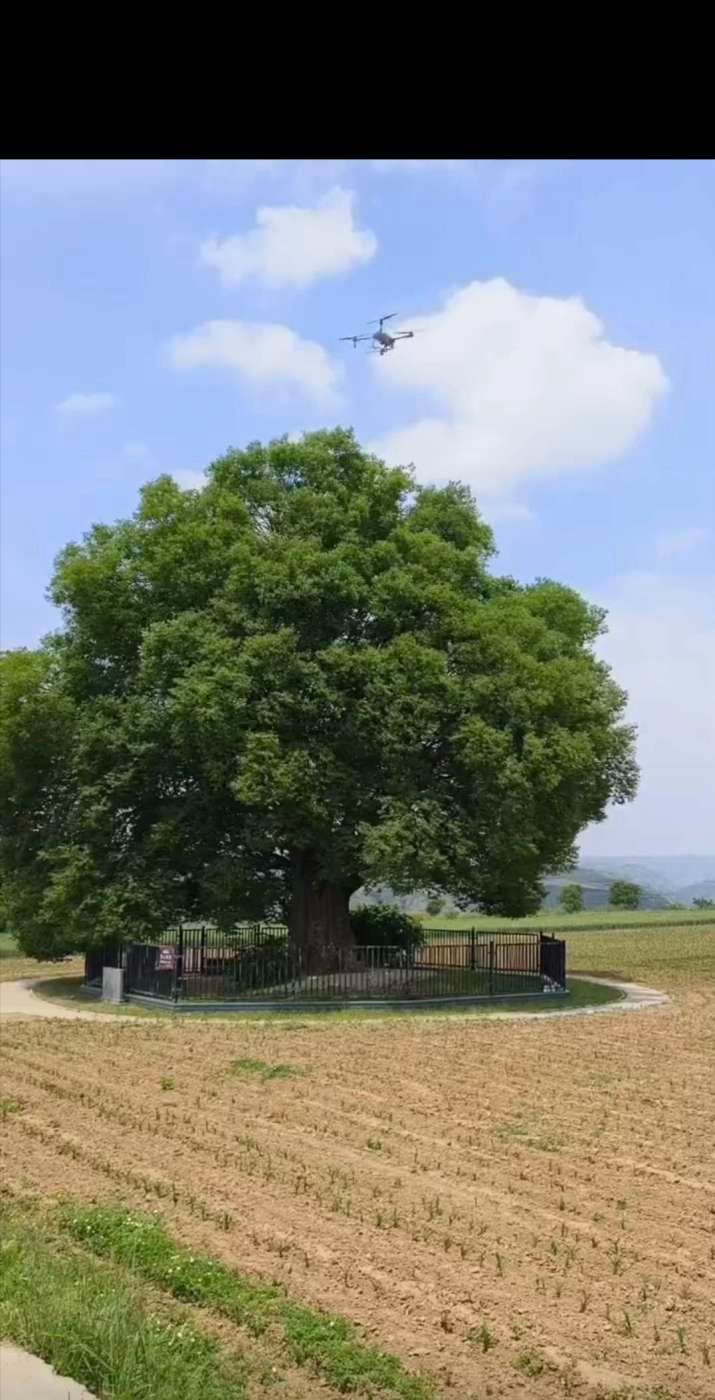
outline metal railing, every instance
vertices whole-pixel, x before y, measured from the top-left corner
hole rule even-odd
[[[118,967],[123,966],[123,949],[117,945],[104,945],[100,947],[89,949],[85,955],[85,972],[84,979],[85,985],[93,987],[101,987],[103,979],[103,967]]]
[[[395,946],[334,948],[322,958],[318,969],[290,942],[284,926],[263,926],[223,933],[211,926],[182,926],[167,931],[163,943],[128,943],[125,952],[125,990],[165,1000],[196,1002],[263,1001],[280,1003],[293,1002],[408,1001],[531,994],[565,987],[565,945],[538,932],[494,934],[470,931],[470,937],[453,942],[425,943],[408,950]]]

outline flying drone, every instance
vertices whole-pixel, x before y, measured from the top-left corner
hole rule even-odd
[[[343,337],[339,340],[352,342],[354,347],[361,341],[372,341],[371,352],[378,353],[382,356],[394,349],[395,344],[399,339],[413,338],[417,332],[413,330],[398,331],[391,333],[384,329],[384,323],[393,318],[399,313],[391,313],[367,324],[379,326],[377,330],[369,333]]]

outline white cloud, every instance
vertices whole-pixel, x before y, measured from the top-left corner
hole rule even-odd
[[[342,370],[318,343],[303,339],[285,325],[269,323],[253,323],[236,320],[219,320],[203,323],[187,334],[176,336],[168,346],[169,361],[178,371],[206,367],[231,371],[258,386],[282,385],[299,390],[324,406],[334,404]]]
[[[658,536],[656,542],[656,550],[660,558],[669,558],[688,554],[698,546],[710,537],[711,532],[708,528],[695,526],[676,531],[666,532]]]
[[[188,469],[178,469],[171,473],[172,477],[183,490],[188,490],[192,489],[201,490],[207,485],[207,478],[204,471]]]
[[[87,418],[95,417],[113,408],[117,404],[117,399],[113,394],[106,392],[96,392],[94,393],[74,393],[55,405],[55,409],[61,420],[65,422]]]
[[[584,849],[593,855],[632,854],[690,854],[711,848],[715,827],[715,575],[687,585],[658,573],[629,574],[615,581],[600,600],[609,610],[608,633],[599,643],[599,652],[612,667],[616,681],[629,692],[628,719],[639,726],[638,757],[641,768],[640,793],[632,804],[612,809],[606,822],[590,828],[584,836]]]
[[[485,494],[508,495],[516,482],[584,469],[615,459],[625,451],[648,424],[656,404],[669,384],[656,355],[620,347],[605,340],[602,322],[578,299],[525,294],[500,278],[485,282],[474,281],[452,293],[439,311],[403,323],[424,332],[375,361],[376,371],[392,389],[412,391],[420,402],[432,403],[435,410],[389,433],[373,447],[391,462],[414,462],[421,480],[461,479]]]
[[[236,286],[252,278],[270,288],[289,287],[305,288],[321,278],[336,276],[369,261],[377,250],[377,240],[370,230],[356,228],[353,219],[354,192],[336,188],[327,194],[313,207],[287,206],[261,207],[257,210],[255,229],[220,240],[210,239],[201,247],[201,260],[218,271],[225,286]]]

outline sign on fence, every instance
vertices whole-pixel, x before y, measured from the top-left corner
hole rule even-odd
[[[173,946],[163,946],[158,949],[155,970],[160,971],[173,971],[175,966],[175,950]]]

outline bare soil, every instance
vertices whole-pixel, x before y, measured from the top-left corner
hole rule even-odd
[[[15,1103],[3,1122],[2,1175],[8,1188],[94,1199],[118,1198],[159,1210],[176,1235],[246,1270],[283,1281],[293,1295],[351,1317],[367,1337],[436,1375],[440,1394],[466,1400],[512,1396],[710,1400],[715,1392],[715,997],[711,986],[686,984],[671,1005],[623,1016],[504,1022],[464,1018],[308,1024],[295,1017],[284,1022],[10,1022],[2,1028],[2,1097]],[[267,1078],[250,1061],[291,1067],[296,1074]]]

